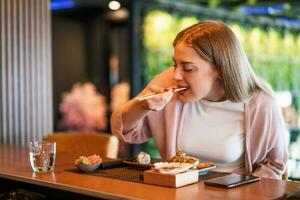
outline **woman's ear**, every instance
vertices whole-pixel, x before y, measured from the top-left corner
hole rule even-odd
[[[222,80],[222,75],[220,71],[218,69],[216,72],[216,79],[218,80]]]

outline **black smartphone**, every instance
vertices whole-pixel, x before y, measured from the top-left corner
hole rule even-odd
[[[260,177],[248,175],[231,174],[223,177],[212,179],[205,181],[204,184],[209,186],[213,186],[226,188],[230,188],[235,187],[260,180]]]

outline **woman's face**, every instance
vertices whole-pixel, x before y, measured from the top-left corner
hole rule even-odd
[[[181,42],[175,46],[174,51],[174,70],[173,79],[177,84],[178,87],[188,87],[188,90],[183,91],[179,92],[179,99],[184,102],[196,101],[200,99],[205,99],[211,101],[219,101],[224,99],[224,90],[221,82],[219,78],[219,73],[213,64],[207,61],[200,57],[194,49],[188,46],[185,43]]]

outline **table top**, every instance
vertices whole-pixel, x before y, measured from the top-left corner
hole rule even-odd
[[[54,171],[49,173],[33,173],[30,165],[28,149],[23,147],[8,145],[0,145],[0,178],[8,179],[67,191],[97,197],[108,199],[159,199],[186,199],[215,199],[274,199],[280,197],[285,194],[293,192],[300,189],[300,183],[288,181],[268,179],[263,178],[258,182],[231,189],[226,189],[206,186],[201,182],[178,188],[170,188],[113,179],[70,172],[69,169],[75,168],[73,162],[75,158],[62,152],[57,152],[55,167]]]

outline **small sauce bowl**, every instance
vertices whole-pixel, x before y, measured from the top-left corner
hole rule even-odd
[[[95,164],[90,165],[92,164],[90,164],[80,163],[76,164],[76,167],[80,170],[84,172],[90,172],[94,171],[98,169],[101,163],[102,162],[99,162]]]

